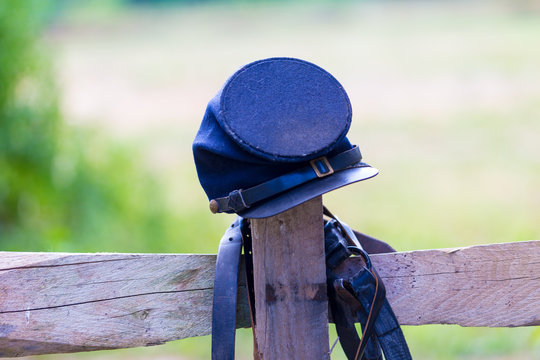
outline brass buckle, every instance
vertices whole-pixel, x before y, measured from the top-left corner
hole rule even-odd
[[[318,178],[320,178],[325,177],[334,173],[334,169],[333,168],[326,157],[324,156],[319,158],[311,160],[310,163],[311,166],[315,172]],[[328,170],[327,172],[322,173],[316,165],[318,162],[322,162]]]

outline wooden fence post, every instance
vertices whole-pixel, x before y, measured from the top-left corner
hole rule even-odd
[[[253,253],[256,316],[255,338],[259,358],[266,360],[279,359],[327,359],[329,350],[328,331],[328,303],[327,299],[322,206],[322,197],[318,197],[283,213],[265,219],[252,219]]]

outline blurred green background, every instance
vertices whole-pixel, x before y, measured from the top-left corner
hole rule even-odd
[[[324,201],[341,218],[359,230],[388,241],[399,250],[446,247],[540,239],[540,5],[535,1],[224,1],[196,1],[92,0],[80,1],[0,0],[0,249],[22,251],[216,253],[218,241],[232,216],[213,216],[207,209],[207,200],[198,183],[191,153],[191,143],[208,101],[235,70],[245,63],[272,56],[298,57],[316,63],[331,72],[348,90],[355,119],[348,138],[360,145],[366,161],[382,170],[376,178],[326,195]],[[540,359],[540,328],[490,329],[435,325],[404,328],[413,355],[419,359]],[[209,359],[209,337],[182,340],[151,348],[37,357],[43,359],[110,358]],[[237,339],[239,359],[251,359],[251,331],[241,330]],[[345,359],[340,350],[334,350],[334,359]]]

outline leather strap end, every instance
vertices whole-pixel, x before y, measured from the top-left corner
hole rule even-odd
[[[212,199],[209,203],[209,207],[211,212],[214,214],[218,213],[219,211],[219,203],[214,199]]]

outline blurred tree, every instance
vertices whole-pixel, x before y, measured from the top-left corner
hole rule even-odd
[[[167,247],[167,239],[175,232],[167,230],[174,221],[168,214],[164,197],[157,180],[141,167],[137,153],[132,149],[115,145],[102,136],[69,128],[62,123],[58,103],[58,98],[49,63],[39,47],[39,35],[52,8],[47,1],[33,0],[1,0],[0,5],[0,250],[107,251],[164,251]],[[156,243],[155,238],[164,240]]]
[[[0,2],[0,223],[1,229],[19,223],[34,222],[40,210],[39,204],[44,202],[53,187],[53,167],[61,130],[61,126],[57,104],[56,93],[50,80],[45,58],[38,56],[35,39],[40,27],[40,16],[44,2],[8,0]]]

